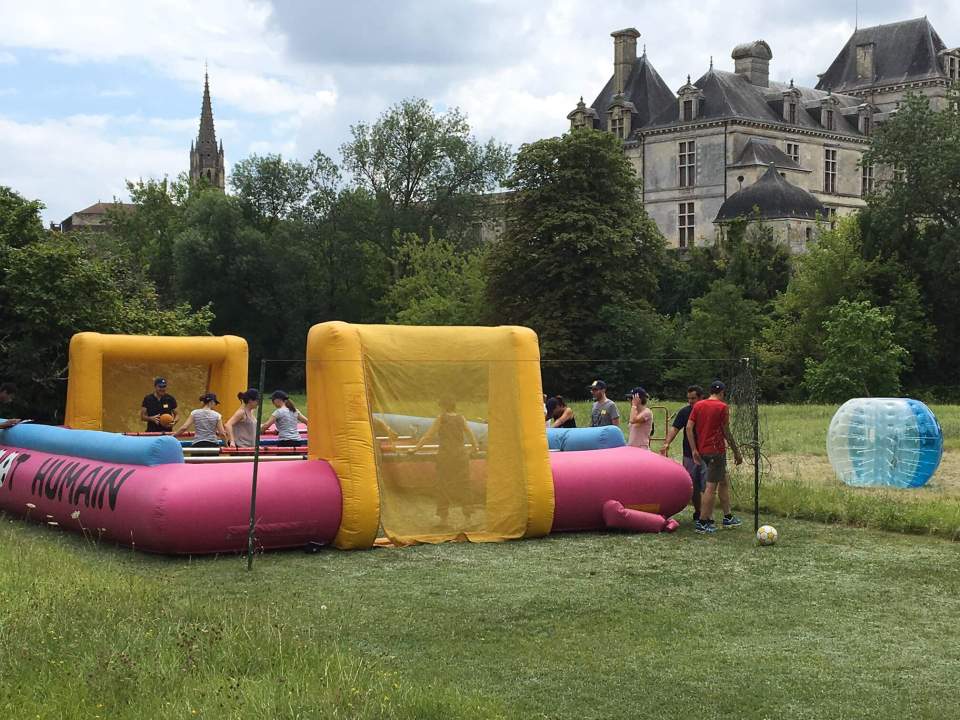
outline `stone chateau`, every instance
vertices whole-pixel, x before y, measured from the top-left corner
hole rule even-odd
[[[863,167],[860,161],[875,128],[894,113],[908,92],[927,94],[936,107],[944,107],[950,84],[960,79],[960,48],[948,48],[926,18],[857,29],[812,89],[769,79],[772,49],[763,39],[739,45],[732,50],[733,72],[710,67],[704,75],[688,81],[674,93],[662,80],[645,51],[637,55],[638,30],[631,28],[613,32],[613,74],[590,106],[581,100],[568,117],[571,128],[590,128],[615,134],[622,139],[625,153],[643,180],[643,204],[671,244],[680,248],[713,242],[728,221],[757,209],[794,251],[804,249],[818,218],[828,219],[860,209],[877,178],[873,167]]]

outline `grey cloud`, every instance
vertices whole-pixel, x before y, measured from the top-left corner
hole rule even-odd
[[[454,2],[399,2],[395,0],[357,0],[347,3],[315,3],[298,0],[272,0],[272,24],[286,37],[291,53],[302,61],[342,65],[390,65],[445,66],[510,62],[505,52],[519,40],[527,23],[521,4],[481,2],[474,0],[458,0]]]

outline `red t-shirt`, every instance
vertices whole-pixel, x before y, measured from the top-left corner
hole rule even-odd
[[[697,449],[700,454],[721,454],[726,452],[724,429],[729,419],[729,410],[727,404],[720,400],[706,399],[698,402],[694,405],[688,421],[694,423],[696,432]]]

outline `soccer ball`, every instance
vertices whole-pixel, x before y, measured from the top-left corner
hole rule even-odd
[[[759,544],[764,546],[773,545],[778,540],[778,532],[773,526],[767,525],[763,525],[757,530],[756,537]]]

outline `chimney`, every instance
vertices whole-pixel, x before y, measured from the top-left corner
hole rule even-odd
[[[628,28],[610,33],[614,40],[614,95],[623,93],[626,80],[637,58],[636,46],[640,33],[634,28]]]
[[[772,58],[772,52],[768,44],[762,40],[742,44],[735,47],[731,55],[735,62],[735,72],[748,80],[751,84],[761,87],[769,87],[769,62]]]

